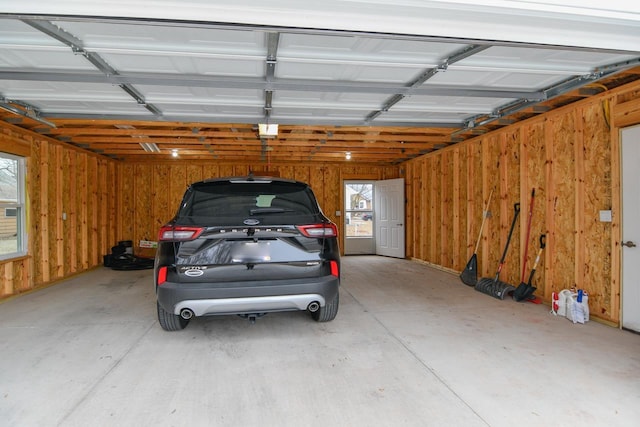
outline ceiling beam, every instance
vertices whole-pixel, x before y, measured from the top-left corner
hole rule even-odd
[[[277,54],[279,43],[280,34],[277,32],[267,32],[266,37],[267,53],[265,67],[265,80],[268,84],[275,80],[275,72],[277,61]],[[264,93],[264,118],[266,123],[269,123],[269,119],[272,113],[273,89],[266,89]]]
[[[0,93],[0,109],[22,117],[28,118],[51,127],[52,128],[56,128],[56,125],[45,119],[41,117],[41,113],[38,109],[31,105],[21,101],[11,100],[4,98]]]
[[[413,88],[400,84],[377,83],[373,82],[331,81],[304,79],[276,79],[270,82],[263,78],[196,75],[152,73],[120,73],[116,75],[106,75],[93,72],[77,71],[41,71],[11,70],[3,69],[0,73],[0,80],[40,81],[61,82],[98,83],[116,85],[128,85],[165,86],[252,89],[268,91],[283,90],[320,92],[359,93],[381,94],[453,96],[499,98],[523,98],[543,100],[545,94],[541,91],[526,91],[503,87],[475,87],[470,88],[448,85],[431,85]]]
[[[146,121],[153,120],[163,121],[165,120],[179,122],[200,122],[213,124],[228,123],[232,122],[236,123],[255,124],[257,117],[221,116],[169,116],[165,115],[161,117],[147,116],[139,116],[137,119]],[[289,125],[316,125],[339,126],[361,126],[366,125],[363,120],[353,119],[327,118],[282,118],[278,119],[280,125],[284,124]],[[43,112],[47,118],[55,120],[57,118],[69,119],[98,120],[119,120],[129,122],[137,118],[133,115],[99,114],[57,113]],[[463,124],[460,122],[442,122],[420,121],[389,121],[377,123],[375,127],[406,127],[417,128],[421,127],[428,128],[458,128]]]
[[[44,20],[23,19],[22,21],[26,24],[56,40],[70,47],[75,55],[80,55],[86,58],[92,65],[106,76],[115,76],[119,75],[118,71],[113,68],[101,57],[97,53],[88,51],[84,49],[82,41],[73,35],[48,21]],[[117,85],[135,100],[139,104],[155,115],[161,116],[160,110],[153,105],[146,102],[143,95],[134,87],[129,83],[121,83]]]
[[[354,135],[350,137],[341,137],[326,139],[315,137],[280,138],[274,139],[272,143],[278,145],[303,145],[311,143],[329,146],[348,145],[363,147],[373,146],[373,144],[393,145],[398,144],[398,148],[405,144],[411,146],[435,142],[449,142],[449,133],[444,133],[437,136],[413,136],[409,137],[397,136],[383,136],[377,139]],[[249,135],[240,138],[224,137],[211,137],[200,140],[195,139],[164,137],[136,138],[99,136],[77,136],[61,135],[58,139],[64,142],[66,137],[66,142],[97,144],[138,144],[144,142],[160,144],[168,144],[172,143],[197,145],[210,144],[234,144],[240,142],[252,141],[257,140],[258,135]]]
[[[407,95],[415,95],[419,88],[427,81],[440,72],[446,71],[448,66],[489,48],[489,45],[471,45],[459,50],[442,61],[435,67],[425,70],[418,78],[403,87],[408,92],[396,93],[387,99],[379,110],[372,111],[365,117],[365,123],[369,124],[388,111],[395,105],[402,101]],[[447,93],[446,96],[454,96]]]

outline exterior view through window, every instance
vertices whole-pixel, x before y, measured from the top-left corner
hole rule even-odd
[[[373,237],[373,182],[352,182],[345,184],[345,193],[346,237]]]
[[[4,153],[0,153],[0,259],[4,259],[24,255],[26,249],[24,227],[24,159]]]

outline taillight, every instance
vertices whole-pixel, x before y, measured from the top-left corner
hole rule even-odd
[[[298,230],[305,236],[314,238],[329,237],[337,237],[338,233],[336,225],[332,223],[322,223],[318,224],[305,225],[297,226]]]
[[[187,241],[196,239],[205,229],[201,227],[173,226],[165,226],[160,229],[159,234],[158,241]]]
[[[157,284],[160,285],[161,285],[166,282],[167,278],[167,272],[168,268],[165,266],[161,267],[160,267],[158,271]]]
[[[339,277],[339,269],[338,262],[334,260],[332,260],[331,262],[330,260],[331,275],[336,276],[334,277]]]

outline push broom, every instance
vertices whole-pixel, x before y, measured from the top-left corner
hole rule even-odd
[[[483,227],[486,219],[488,215],[488,209],[493,193],[493,189],[492,189],[486,204],[483,211],[483,216],[477,241],[474,252],[460,275],[460,277],[463,283],[469,286],[475,286],[478,280],[477,275],[477,253],[481,239]]]

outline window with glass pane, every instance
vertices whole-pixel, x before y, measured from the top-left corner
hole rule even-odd
[[[373,182],[358,182],[356,183],[346,183],[345,188],[345,193],[346,237],[373,237]]]
[[[22,255],[26,253],[24,222],[25,224],[24,199],[24,159],[4,153],[0,153],[0,259],[4,259]]]

